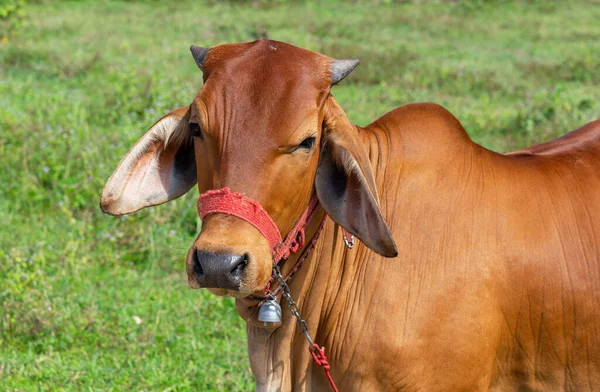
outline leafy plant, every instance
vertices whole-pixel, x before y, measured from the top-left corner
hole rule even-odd
[[[0,0],[0,39],[4,43],[7,43],[9,34],[18,28],[22,26],[26,15],[24,8],[25,6],[25,0]]]

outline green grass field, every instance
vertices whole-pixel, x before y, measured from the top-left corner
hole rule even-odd
[[[178,201],[120,218],[103,215],[97,206],[102,187],[123,154],[154,121],[172,108],[189,104],[201,85],[201,75],[187,49],[191,43],[204,46],[269,37],[337,57],[358,57],[363,61],[356,72],[333,90],[352,120],[363,125],[400,104],[419,101],[439,102],[456,115],[474,139],[488,147],[502,152],[556,137],[600,116],[600,3],[596,1],[472,1],[468,2],[420,1],[309,2],[257,0],[251,3],[211,1],[149,2],[63,2],[39,0],[27,6],[25,24],[0,45],[0,391],[60,390],[111,391],[252,391],[253,381],[247,361],[244,326],[231,301],[187,288],[184,257],[199,228],[194,205],[196,189]]]

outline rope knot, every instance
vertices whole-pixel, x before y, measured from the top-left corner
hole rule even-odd
[[[296,234],[295,238],[294,239],[290,245],[290,249],[292,253],[293,253],[297,252],[300,248],[304,246],[305,242],[305,232],[304,228],[300,228]]]
[[[309,346],[309,351],[313,359],[316,364],[324,369],[327,378],[334,392],[339,392],[336,386],[330,373],[331,367],[326,357],[325,352],[325,347],[319,347],[316,343],[312,343],[312,346]]]
[[[326,371],[330,371],[331,367],[326,357],[325,352],[325,348],[323,347],[319,347],[315,342],[313,347],[309,346],[309,350],[316,364],[321,367]]]

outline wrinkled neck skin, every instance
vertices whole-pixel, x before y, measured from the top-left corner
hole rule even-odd
[[[351,251],[344,246],[340,228],[329,219],[314,251],[290,285],[313,340],[324,348],[339,391],[439,391],[594,390],[600,383],[600,337],[598,333],[600,257],[596,244],[600,243],[600,211],[589,206],[599,205],[600,122],[592,123],[562,139],[506,156],[495,153],[473,143],[457,120],[443,108],[432,104],[409,104],[396,109],[358,131],[368,153],[380,198],[380,208],[400,252],[396,258],[386,259],[366,248],[359,240]],[[259,391],[329,391],[323,370],[311,362],[307,343],[283,302],[283,325],[267,331],[246,311],[249,357]]]
[[[394,346],[393,342],[385,340],[386,328],[404,328],[410,299],[408,290],[411,273],[411,260],[406,259],[400,228],[406,223],[412,198],[422,198],[418,181],[409,177],[411,173],[418,168],[440,181],[444,176],[424,167],[431,164],[422,158],[437,148],[462,148],[468,156],[473,146],[458,123],[449,124],[457,129],[430,136],[439,140],[435,146],[422,144],[424,132],[432,131],[418,123],[419,112],[397,113],[393,111],[365,128],[356,127],[368,153],[377,185],[382,211],[399,246],[400,255],[395,259],[386,259],[376,254],[358,241],[351,251],[344,245],[341,228],[328,217],[325,227],[314,249],[290,284],[291,291],[315,343],[324,346],[334,380],[340,390],[373,391],[393,389],[403,375],[397,374],[372,374],[374,362],[397,361],[397,357],[379,357],[387,346]],[[258,306],[256,302],[237,300],[238,312],[247,322],[248,352],[258,391],[326,391],[330,388],[322,369],[313,364],[305,337],[300,332],[284,298],[280,300],[283,317],[282,324],[275,328],[266,328],[257,320]],[[320,222],[320,214],[311,224],[307,233],[307,240],[313,236]],[[287,271],[296,261],[295,257],[286,261],[283,271]],[[362,348],[381,346],[379,352]],[[452,164],[455,168],[463,164],[455,160]],[[388,318],[398,320],[394,323],[385,322]],[[439,162],[439,167],[448,166],[443,162]],[[393,218],[390,212],[393,207],[395,211]]]

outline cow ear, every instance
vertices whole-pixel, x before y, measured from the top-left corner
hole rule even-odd
[[[164,116],[147,131],[130,150],[121,161],[112,175],[107,182],[102,193],[100,205],[104,212],[113,215],[119,215],[134,212],[145,207],[157,205],[174,199],[183,195],[197,182],[193,140],[189,128],[190,107],[182,107],[171,112]]]
[[[380,210],[376,188],[368,156],[360,140],[356,127],[352,124],[332,96],[327,104],[324,125],[324,137],[315,182],[316,191],[320,202],[329,216],[338,224],[357,237],[372,250],[386,257],[396,257],[398,253],[395,242]]]

